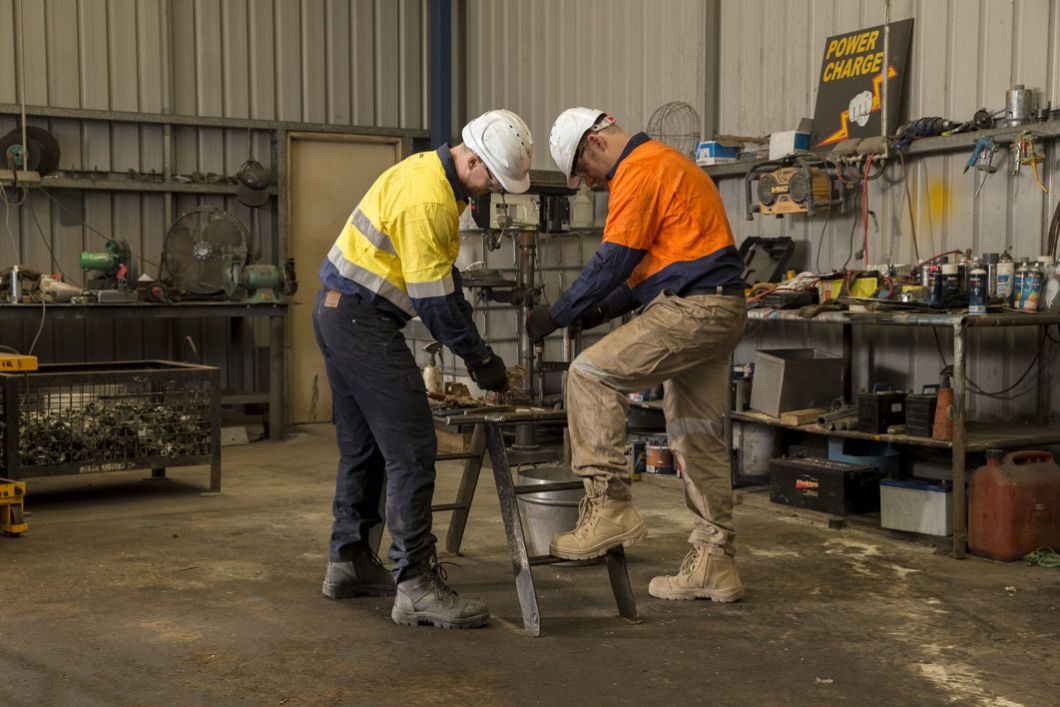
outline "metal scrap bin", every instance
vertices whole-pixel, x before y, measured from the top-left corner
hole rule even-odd
[[[843,394],[843,357],[810,348],[796,349],[762,350],[757,351],[752,385],[751,408],[775,417],[784,412],[815,407],[827,407]]]
[[[210,488],[220,491],[220,413],[219,372],[215,367],[164,361],[126,361],[105,363],[41,364],[37,371],[0,373],[0,475],[17,480],[35,477],[139,469],[163,470],[175,466],[210,465]]]

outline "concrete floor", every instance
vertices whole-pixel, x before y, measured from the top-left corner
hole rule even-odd
[[[336,451],[330,426],[304,427],[288,441],[224,449],[224,494],[207,495],[205,469],[175,470],[167,482],[141,481],[141,472],[31,481],[29,533],[20,539],[0,538],[0,705],[176,705],[647,704],[776,705],[1053,705],[1060,693],[1060,571],[935,555],[930,548],[853,529],[831,530],[762,509],[738,508],[738,550],[748,597],[736,605],[653,600],[646,592],[650,577],[678,567],[690,523],[677,490],[644,483],[635,486],[635,500],[649,524],[649,538],[627,552],[642,623],[633,626],[617,618],[603,567],[535,568],[545,636],[535,639],[524,636],[490,473],[484,473],[459,567],[450,569],[451,583],[462,592],[486,600],[495,616],[490,628],[465,632],[395,626],[386,599],[327,600],[320,595]],[[458,475],[456,463],[441,466],[438,498],[451,498]],[[437,532],[443,536],[448,517],[438,517]]]

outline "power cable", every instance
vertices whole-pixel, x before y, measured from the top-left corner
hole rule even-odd
[[[100,231],[89,224],[82,218],[64,205],[44,188],[40,187],[36,187],[43,195],[57,205],[63,211],[71,216],[91,232],[107,241],[114,240],[113,236],[108,235]],[[157,268],[161,273],[161,266],[145,258],[141,254],[140,259],[144,264]]]

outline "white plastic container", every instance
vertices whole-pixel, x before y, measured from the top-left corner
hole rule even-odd
[[[938,536],[948,536],[952,534],[952,494],[950,484],[941,484],[910,480],[884,479],[880,481],[881,527]]]

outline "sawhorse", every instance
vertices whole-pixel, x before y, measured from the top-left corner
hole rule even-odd
[[[530,635],[539,636],[541,622],[531,566],[565,561],[552,555],[528,556],[517,500],[517,496],[523,494],[582,488],[582,482],[576,481],[534,485],[514,485],[502,427],[520,424],[566,424],[565,411],[539,411],[535,410],[446,416],[446,425],[474,425],[470,447],[466,452],[438,455],[439,460],[465,459],[465,465],[455,502],[432,506],[433,512],[452,511],[452,515],[446,539],[446,550],[458,555],[484,457],[488,452],[493,472],[525,629]],[[605,554],[609,578],[620,616],[634,622],[638,620],[636,605],[629,580],[624,549],[620,546]]]

